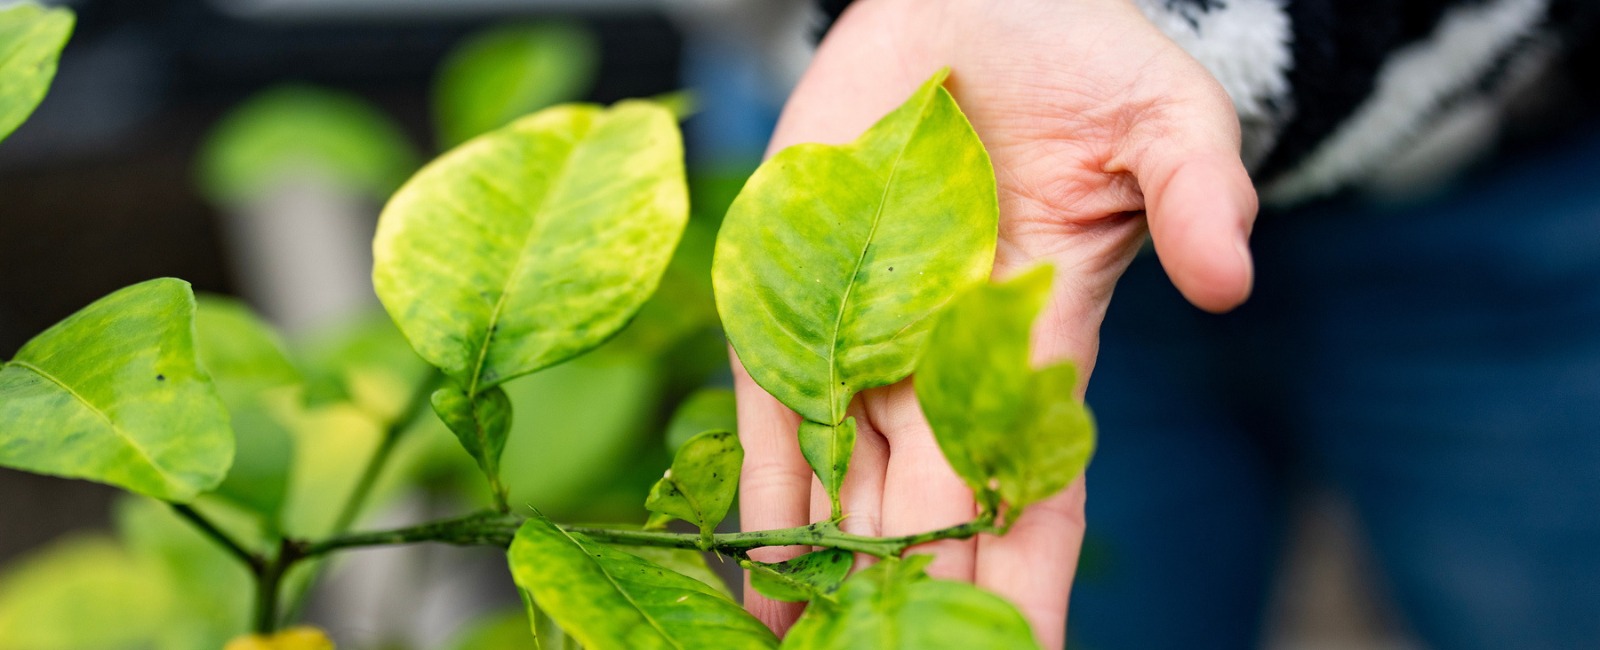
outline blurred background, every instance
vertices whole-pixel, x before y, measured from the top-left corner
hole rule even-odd
[[[512,499],[570,521],[643,522],[642,498],[671,458],[667,438],[677,411],[723,423],[733,416],[725,350],[709,292],[710,246],[725,206],[758,162],[781,102],[808,58],[815,26],[809,2],[612,0],[90,0],[66,3],[79,18],[49,97],[0,153],[0,359],[55,322],[116,288],[156,276],[180,277],[205,293],[201,329],[252,337],[245,305],[277,328],[277,342],[295,363],[280,381],[305,399],[265,397],[274,381],[223,387],[241,443],[230,485],[203,506],[247,537],[259,527],[322,535],[341,526],[340,506],[424,371],[371,295],[369,243],[382,200],[420,165],[451,146],[551,103],[657,97],[693,113],[685,123],[695,217],[659,295],[622,336],[581,360],[515,383],[518,423],[507,453]],[[103,486],[0,469],[0,649],[214,648],[249,626],[248,578],[159,505]],[[519,647],[527,627],[501,554],[482,549],[418,548],[353,555],[326,570],[304,606],[307,616],[347,648]],[[400,525],[483,507],[487,502],[470,460],[430,415],[406,431],[357,526]]]
[[[69,3],[79,20],[50,95],[32,118],[0,148],[0,359],[51,324],[117,288],[158,276],[182,277],[204,293],[220,319],[246,305],[272,323],[295,368],[229,399],[242,440],[236,487],[211,507],[246,531],[263,527],[247,513],[267,511],[280,529],[311,535],[343,526],[339,505],[389,427],[408,428],[357,527],[394,526],[480,507],[488,501],[471,461],[430,417],[406,427],[398,405],[426,373],[378,307],[370,289],[368,242],[384,197],[422,164],[450,146],[550,103],[656,97],[689,109],[685,125],[694,219],[658,296],[624,334],[593,354],[508,386],[520,418],[505,458],[513,500],[569,521],[642,522],[642,496],[668,462],[671,444],[708,422],[732,422],[726,358],[709,288],[710,249],[722,212],[759,160],[781,103],[807,62],[817,25],[810,0],[82,0]],[[158,505],[103,486],[0,469],[0,650],[63,648],[213,648],[248,625],[249,583],[242,572]],[[422,547],[358,552],[298,579],[308,620],[328,630],[343,648],[500,648],[526,642],[521,609],[500,554],[491,550]],[[1411,648],[1384,604],[1348,510],[1337,497],[1310,490],[1301,500],[1270,607],[1268,648]],[[1085,571],[1106,554],[1089,539]]]

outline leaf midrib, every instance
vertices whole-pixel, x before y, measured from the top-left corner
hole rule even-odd
[[[572,162],[591,134],[598,126],[591,121],[590,127],[577,140],[561,162],[546,193],[530,213],[531,224],[518,249],[519,254],[497,300],[485,329],[468,389],[469,399],[475,399],[478,393],[482,370],[486,362],[487,353],[493,341],[495,332],[508,297],[515,289],[529,257],[527,248],[541,229],[542,217],[552,198],[565,184],[572,166]],[[596,115],[593,121],[598,122],[602,115]]]
[[[109,415],[66,383],[49,372],[29,362],[20,360],[13,360],[0,366],[10,365],[26,369],[46,379],[67,393],[105,423],[109,428],[141,457],[145,462],[150,467],[168,483],[168,487],[175,487],[176,480],[154,461],[153,456],[130,434],[112,420]]]
[[[858,255],[848,283],[843,294],[831,337],[828,359],[829,371],[829,411],[831,419],[830,425],[837,425],[844,417],[837,409],[838,373],[836,362],[843,320],[866,257],[867,252],[871,247],[886,208],[888,195],[907,149],[923,125],[924,117],[938,99],[939,88],[935,88],[928,99],[919,109],[913,125],[905,140],[898,149],[892,162],[867,235]],[[829,446],[833,454],[837,456],[837,436],[833,436]]]
[[[585,558],[599,569],[613,589],[629,603],[664,640],[679,650],[685,650],[683,646],[670,636],[664,628],[620,585],[603,564],[590,558],[587,547],[566,530],[552,524],[551,527],[558,531],[582,551]]]

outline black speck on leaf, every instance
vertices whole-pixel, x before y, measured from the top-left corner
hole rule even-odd
[[[889,272],[893,272],[894,270],[895,269],[891,266],[887,268]]]
[[[159,374],[155,377],[157,381],[163,381],[166,379],[165,378],[164,374]]]

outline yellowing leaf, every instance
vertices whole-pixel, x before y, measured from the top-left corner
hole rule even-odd
[[[374,245],[374,280],[379,298],[419,354],[474,396],[505,381],[561,362],[595,347],[620,330],[656,288],[688,217],[681,142],[673,116],[665,110],[647,102],[624,102],[610,109],[575,104],[547,109],[468,142],[431,163],[405,184],[383,211]]]
[[[646,502],[646,508],[653,512],[672,516],[696,524],[707,541],[730,508],[737,492],[739,473],[745,455],[736,435],[728,431],[705,431],[689,439],[676,453],[670,469],[653,487]]]
[[[59,56],[73,29],[75,17],[70,10],[62,8],[44,8],[29,1],[0,9],[0,140],[4,140],[26,119],[43,99],[55,75]]]
[[[209,377],[197,362],[194,338],[195,299],[186,281],[159,278],[122,289],[89,305],[26,343],[11,361],[0,366],[0,465],[42,473],[99,481],[168,501],[185,501],[220,484],[232,461],[235,446],[229,418]]]
[[[722,650],[769,649],[777,647],[777,640],[766,626],[705,583],[661,567],[644,559],[594,542],[579,534],[567,533],[541,517],[528,520],[516,534],[508,555],[514,579],[542,611],[588,650],[682,650],[692,648],[717,648]]]
[[[986,279],[993,262],[998,212],[993,170],[981,142],[942,83],[947,73],[940,72],[853,143],[841,146],[802,144],[784,150],[759,167],[735,200],[719,233],[713,271],[716,299],[729,338],[744,366],[763,388],[808,420],[829,426],[843,421],[850,398],[861,389],[893,383],[909,375],[936,313],[959,289]]]
[[[1010,602],[968,583],[928,578],[923,569],[932,556],[912,556],[905,560],[887,559],[849,578],[832,600],[814,601],[787,635],[782,646],[786,650],[968,650],[974,648],[1020,650],[1035,650],[1039,647],[1024,617]]]
[[[1029,335],[1032,322],[1046,301],[1053,271],[1046,265],[1005,283],[974,288],[958,298],[939,319],[917,372],[914,388],[939,445],[954,469],[979,495],[985,506],[992,510],[998,497],[1017,509],[1045,498],[1066,487],[1086,466],[1094,448],[1094,424],[1087,410],[1075,395],[1076,373],[1072,364],[1064,362],[1034,371],[1029,362]]]

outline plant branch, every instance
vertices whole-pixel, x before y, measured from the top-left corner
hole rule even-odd
[[[254,625],[255,633],[265,635],[270,634],[276,631],[279,621],[280,590],[283,578],[292,566],[304,557],[302,545],[286,539],[281,541],[277,556],[270,562],[265,563],[257,572],[257,594]]]
[[[241,544],[188,504],[170,503],[171,507],[175,512],[242,562],[255,573],[259,573],[265,562],[261,556],[248,550]]]
[[[912,546],[944,539],[966,539],[995,529],[993,519],[985,517],[961,525],[910,535],[891,537],[873,537],[844,533],[831,521],[794,528],[713,535],[708,543],[701,534],[566,526],[562,528],[601,542],[627,545],[678,548],[714,552],[734,557],[743,557],[749,550],[763,547],[805,545],[840,549],[882,557],[899,556]],[[303,556],[313,557],[337,550],[386,545],[432,542],[466,545],[508,546],[524,519],[518,516],[488,513],[396,530],[344,535],[306,546]]]

